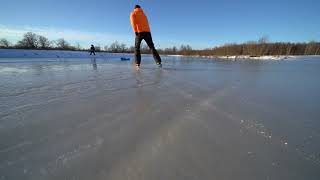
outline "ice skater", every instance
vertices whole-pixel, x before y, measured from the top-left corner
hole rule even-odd
[[[135,5],[134,9],[130,16],[131,24],[136,36],[135,37],[135,63],[137,68],[141,67],[140,66],[141,60],[141,55],[140,48],[142,40],[145,40],[147,44],[151,50],[153,54],[154,59],[156,63],[159,67],[162,67],[161,60],[161,59],[156,49],[155,49],[151,34],[150,26],[149,25],[148,20],[142,9],[139,5]]]
[[[95,57],[95,49],[94,45],[91,45],[90,51],[90,55],[94,54]]]

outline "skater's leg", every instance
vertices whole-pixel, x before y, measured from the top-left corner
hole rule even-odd
[[[141,55],[140,48],[142,39],[140,33],[136,35],[135,40],[135,61],[136,65],[140,65],[141,61]]]
[[[156,61],[157,64],[161,64],[161,58],[154,46],[154,44],[152,38],[151,33],[146,33],[144,37],[144,39],[151,50],[155,61]]]

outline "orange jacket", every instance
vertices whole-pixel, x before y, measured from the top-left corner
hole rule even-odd
[[[137,33],[144,32],[150,32],[150,29],[147,17],[146,16],[141,8],[137,8],[131,13],[130,18],[132,27],[134,31],[135,32],[139,32]]]

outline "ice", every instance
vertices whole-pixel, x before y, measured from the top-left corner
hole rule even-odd
[[[151,55],[143,55],[140,71],[135,70],[132,61],[121,61],[122,54],[106,54],[105,57],[58,58],[51,57],[24,58],[0,58],[0,172],[2,179],[67,179],[71,177],[78,179],[207,179],[258,179],[262,177],[273,179],[318,179],[320,160],[319,155],[320,126],[319,122],[320,62],[318,57],[298,57],[296,61],[231,61],[203,58],[194,58],[179,56],[163,56],[163,69],[158,69]],[[56,52],[61,55],[68,52]]]

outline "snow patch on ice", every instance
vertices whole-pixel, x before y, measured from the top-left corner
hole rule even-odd
[[[5,67],[1,68],[0,66],[0,73],[24,73],[29,71],[26,69],[17,68],[9,67]]]
[[[222,59],[239,60],[245,59],[256,60],[282,60],[291,59],[295,57],[296,56],[217,56],[217,58]]]
[[[315,58],[319,58],[320,56],[312,55],[313,56],[309,55],[302,56],[304,55],[298,56],[289,56],[283,55],[275,56],[277,55],[271,56],[256,56],[242,55],[240,56],[197,56],[197,57],[213,59],[219,59],[235,61],[240,60],[295,60],[304,59]]]

